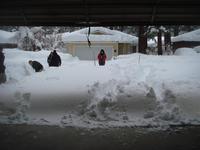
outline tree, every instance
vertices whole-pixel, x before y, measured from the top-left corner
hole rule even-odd
[[[169,31],[165,28],[167,27],[161,26],[149,26],[147,32],[148,38],[151,39],[155,40],[155,41],[157,44],[157,51],[158,55],[162,55],[163,53],[163,47],[162,49],[163,45],[163,38],[162,33],[165,33]],[[155,37],[157,37],[157,41],[156,39]]]
[[[157,43],[158,49],[158,55],[162,55],[163,54],[162,47],[162,30],[160,28],[158,31],[158,45]]]
[[[27,51],[35,51],[35,39],[33,34],[29,28],[27,27],[19,27],[19,29],[16,34],[15,37],[17,41],[18,45],[19,48]]]
[[[139,52],[145,54],[146,54],[147,44],[147,35],[145,31],[145,27],[143,26],[139,26],[139,36],[138,34],[139,38]]]
[[[45,32],[43,28],[41,27],[32,27],[31,30],[32,34],[33,32],[35,47],[36,45],[36,50],[40,50],[45,48],[45,40],[46,36],[45,38]]]
[[[164,37],[165,51],[168,53],[170,53],[171,49],[171,35],[170,31],[168,31],[164,33]]]

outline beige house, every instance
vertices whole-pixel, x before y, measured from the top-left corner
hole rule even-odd
[[[75,56],[79,57],[79,59],[84,60],[92,60],[96,59],[99,52],[102,48],[106,52],[108,60],[115,56],[122,54],[127,54],[131,53],[136,52],[136,48],[138,43],[138,38],[134,36],[118,31],[114,30],[112,30],[102,27],[91,27],[90,29],[89,40],[91,44],[89,48],[88,41],[88,32],[89,28],[85,28],[74,32],[68,33],[63,34],[62,38],[67,52]]]

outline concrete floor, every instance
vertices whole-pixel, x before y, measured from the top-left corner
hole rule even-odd
[[[46,150],[44,149],[53,150],[70,150],[74,149],[79,150],[84,150],[88,149],[95,150],[145,150],[168,150],[172,149],[181,150],[200,150],[200,126],[172,127],[166,130],[162,130],[147,128],[136,127],[132,128],[112,128],[98,129],[100,128],[92,129],[84,129],[71,127],[67,127],[63,128],[54,126],[47,126],[25,125],[0,125],[0,144],[1,150],[11,150],[15,149],[24,150],[40,150],[38,149]]]

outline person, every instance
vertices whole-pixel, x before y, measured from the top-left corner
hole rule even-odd
[[[0,84],[3,83],[7,82],[6,81],[6,77],[5,70],[4,61],[5,57],[3,51],[2,53],[3,49],[3,48],[0,47]]]
[[[43,71],[43,68],[42,64],[41,64],[37,61],[35,61],[29,60],[29,63],[35,71],[35,72],[39,72]]]
[[[107,57],[103,49],[102,48],[98,55],[98,61],[100,66],[105,65],[105,60],[106,62]]]
[[[49,66],[53,66],[57,67],[61,65],[61,59],[59,55],[57,53],[55,49],[53,52],[52,51],[48,57],[47,61],[49,65]]]

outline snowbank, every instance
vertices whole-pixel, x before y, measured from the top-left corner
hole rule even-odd
[[[149,56],[140,54],[122,55],[110,61],[106,62],[106,66],[98,66],[92,61],[81,61],[68,54],[59,53],[62,59],[62,66],[57,68],[49,68],[46,62],[49,51],[31,52],[21,51],[17,49],[13,50],[5,49],[6,60],[5,64],[7,68],[6,73],[8,77],[8,82],[0,86],[0,92],[1,96],[0,105],[0,123],[21,123],[57,125],[63,126],[94,127],[125,126],[162,126],[174,124],[178,125],[187,124],[200,124],[200,103],[199,99],[200,95],[200,69],[199,71],[200,58],[199,54],[181,57],[179,56]],[[38,60],[44,65],[45,71],[36,74],[27,64],[28,59]]]
[[[174,55],[185,56],[197,55],[196,51],[193,50],[195,49],[189,48],[178,48],[178,50],[177,48],[174,54]]]

